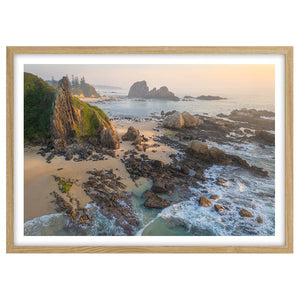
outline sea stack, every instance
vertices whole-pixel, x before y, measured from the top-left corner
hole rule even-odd
[[[174,100],[178,100],[180,99],[174,95],[176,94],[173,93],[165,86],[160,87],[157,91],[156,87],[149,91],[149,86],[148,88],[147,83],[144,79],[143,81],[139,81],[134,83],[130,88],[128,95],[128,98],[134,98],[155,99],[159,99]]]

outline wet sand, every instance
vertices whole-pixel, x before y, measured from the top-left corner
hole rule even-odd
[[[129,191],[136,185],[131,179],[124,165],[120,160],[123,156],[124,151],[135,149],[131,141],[121,141],[121,136],[125,134],[130,125],[141,131],[139,132],[149,139],[148,145],[159,144],[161,147],[151,148],[147,149],[145,153],[136,151],[140,154],[147,154],[150,159],[155,159],[160,160],[167,164],[170,160],[169,155],[176,152],[175,150],[152,139],[162,133],[153,130],[157,125],[157,121],[136,122],[122,121],[113,121],[121,142],[120,147],[115,153],[120,156],[115,158],[105,155],[106,160],[94,161],[82,161],[78,162],[70,161],[66,161],[64,157],[54,157],[49,165],[45,158],[37,153],[40,147],[26,147],[24,154],[24,220],[25,222],[39,216],[55,213],[55,204],[53,203],[54,197],[49,194],[54,191],[59,192],[58,185],[53,176],[58,176],[67,179],[77,180],[70,190],[70,197],[77,198],[80,202],[80,206],[84,207],[90,200],[81,187],[83,182],[87,181],[89,176],[86,172],[95,169],[113,169],[114,173],[122,178],[122,182],[126,185]],[[152,153],[152,149],[158,150]]]

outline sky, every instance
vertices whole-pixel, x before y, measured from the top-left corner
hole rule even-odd
[[[274,92],[275,84],[275,65],[271,64],[171,64],[130,64],[111,64],[93,65],[81,64],[73,65],[59,64],[33,64],[24,66],[24,71],[37,75],[45,80],[49,79],[53,76],[57,80],[67,74],[71,79],[71,75],[80,77],[84,76],[87,83],[115,86],[128,90],[133,83],[137,81],[146,80],[150,89],[156,87],[167,86],[171,91],[180,96],[185,95],[197,96],[204,93],[221,93],[223,97],[228,93],[235,91],[249,90],[254,91],[269,91]]]

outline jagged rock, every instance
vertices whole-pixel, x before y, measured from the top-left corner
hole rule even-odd
[[[128,95],[129,98],[145,98],[162,99],[175,100],[179,100],[178,96],[177,98],[171,91],[170,92],[166,86],[164,86],[158,89],[154,88],[150,91],[149,92],[149,88],[147,85],[146,81],[138,81],[140,82],[135,82],[130,88]]]
[[[241,209],[243,210],[239,211],[240,216],[243,217],[248,217],[252,218],[253,217],[252,213],[245,209]]]
[[[199,205],[204,207],[208,207],[212,205],[211,201],[204,197],[200,197],[199,201]]]
[[[77,140],[76,135],[76,128],[77,114],[76,116],[71,93],[67,77],[63,77],[58,83],[57,95],[54,106],[53,114],[53,118],[51,130],[51,136],[53,137],[54,143],[56,147],[60,151],[68,144],[75,142]]]
[[[168,116],[173,114],[177,112],[176,110],[171,110],[173,111],[167,111],[169,112],[165,113],[165,116]]]
[[[130,126],[127,131],[127,133],[122,136],[122,140],[125,141],[133,141],[135,145],[140,145],[141,143],[141,136],[139,130],[138,130],[132,126]]]
[[[232,165],[242,167],[246,169],[254,172],[262,176],[267,176],[268,172],[263,170],[263,169],[255,166],[251,166],[244,160],[237,155],[233,155],[227,154],[223,151],[215,147],[208,148],[207,144],[201,142],[197,140],[194,140],[189,143],[185,151],[195,157],[212,164],[227,165]]]
[[[86,140],[88,135],[88,140],[92,142],[93,145],[101,144],[101,146],[109,148],[116,149],[120,147],[119,140],[113,125],[103,111],[93,107],[75,98],[73,98],[71,94],[67,77],[63,77],[58,83],[57,94],[54,106],[50,133],[56,152],[63,152],[66,146],[73,143],[80,142],[82,138]],[[92,124],[90,121],[91,117],[94,121]],[[84,109],[85,113],[81,113]]]
[[[163,198],[158,195],[153,194],[151,195],[150,195],[144,203],[144,206],[150,208],[160,209],[165,208],[171,205],[171,202],[168,200]]]
[[[216,200],[218,197],[218,195],[212,195],[211,194],[210,199]]]

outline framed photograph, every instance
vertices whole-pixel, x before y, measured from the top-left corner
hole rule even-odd
[[[12,253],[288,253],[293,252],[293,47],[7,47],[7,252]]]

